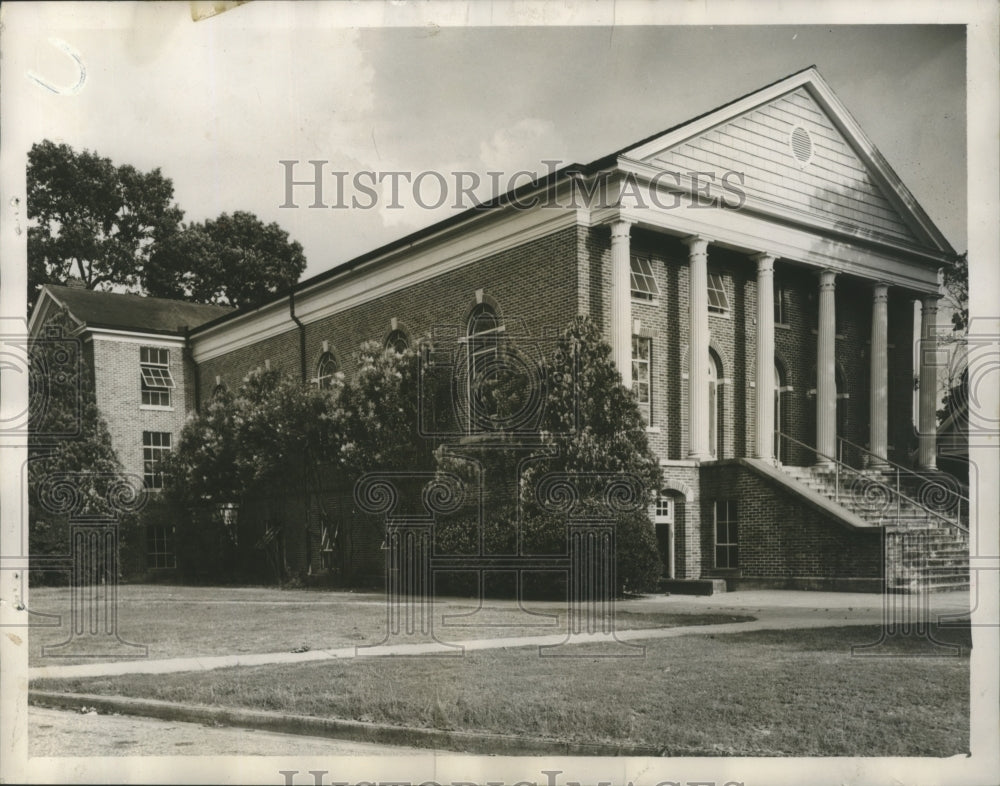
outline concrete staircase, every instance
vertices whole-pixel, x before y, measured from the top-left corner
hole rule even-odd
[[[958,490],[951,476],[927,475],[920,477],[901,475],[897,478],[895,470],[853,470],[842,465],[838,474],[837,468],[780,466],[781,470],[800,483],[869,523],[885,530],[889,590],[906,593],[969,590],[969,574],[968,512],[962,502],[960,510],[941,510],[949,501],[957,498],[947,493],[937,493],[941,488]],[[927,485],[927,480],[938,481],[939,486]]]

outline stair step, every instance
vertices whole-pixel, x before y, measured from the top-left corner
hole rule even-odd
[[[884,473],[879,470],[837,472],[806,467],[781,467],[787,475],[813,492],[819,494],[872,524],[883,527],[887,532],[914,536],[916,542],[904,540],[896,554],[896,563],[888,583],[890,591],[903,593],[961,591],[970,588],[968,533],[955,526],[952,519],[940,517],[916,504],[895,497],[897,479],[895,473]],[[916,500],[923,482],[905,477],[898,487],[901,493]],[[869,502],[851,486],[862,479],[869,482],[882,484],[883,488],[869,486],[876,499]],[[887,495],[884,504],[877,498],[879,494]]]

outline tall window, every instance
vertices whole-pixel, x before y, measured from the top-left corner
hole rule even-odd
[[[709,446],[712,457],[719,459],[724,458],[725,429],[723,388],[724,380],[721,362],[715,352],[710,349],[708,368],[708,388]]]
[[[162,461],[171,450],[171,433],[165,432],[143,431],[143,440],[144,479],[147,489],[163,489]]]
[[[651,423],[651,338],[633,335],[632,340],[632,388],[637,397],[640,410],[647,424]]]
[[[717,273],[708,273],[708,309],[710,313],[725,313],[729,311],[730,306],[721,275]]]
[[[636,299],[655,300],[659,295],[659,290],[653,274],[651,262],[648,258],[633,256],[631,260],[630,274],[631,278],[631,296]]]
[[[333,385],[336,373],[339,369],[338,363],[331,352],[325,352],[321,357],[317,366],[317,376],[316,380],[320,389],[330,389]]]
[[[147,531],[147,564],[149,568],[176,568],[174,528],[166,526],[148,526]]]
[[[387,338],[385,347],[392,350],[398,355],[405,353],[409,348],[409,341],[405,332],[397,329],[391,332]]]
[[[467,327],[468,378],[469,430],[487,429],[491,427],[490,415],[494,414],[492,404],[483,398],[476,382],[489,376],[490,367],[494,365],[500,353],[500,337],[503,327],[493,307],[486,303],[479,303],[472,312]]]
[[[782,442],[781,433],[783,432],[782,423],[783,412],[782,403],[782,396],[784,384],[783,375],[781,369],[776,363],[774,367],[773,377],[774,381],[774,442],[773,446],[774,458],[780,462],[783,458],[782,453]]]
[[[738,568],[738,539],[737,516],[737,503],[733,500],[716,501],[714,506],[715,526],[715,568]]]
[[[774,279],[773,297],[774,301],[774,320],[775,324],[787,324],[788,315],[787,314],[787,291],[784,283],[776,276]]]
[[[470,317],[468,325],[468,354],[470,366],[470,383],[498,356],[499,348],[499,337],[502,327],[494,309],[486,303],[477,305]]]
[[[149,347],[140,347],[141,396],[141,403],[144,405],[169,407],[171,403],[171,389],[175,387],[169,367],[169,349]]]

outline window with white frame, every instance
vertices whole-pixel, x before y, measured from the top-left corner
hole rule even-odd
[[[165,432],[143,431],[143,445],[144,479],[147,489],[163,489],[163,482],[162,462],[171,451],[171,433]]]
[[[145,346],[140,348],[141,400],[142,405],[169,407],[171,403],[171,391],[175,386],[169,367],[169,349]]]
[[[404,331],[398,329],[392,331],[386,339],[385,347],[392,350],[398,355],[404,354],[409,348],[409,339]]]
[[[708,309],[710,313],[727,313],[730,307],[728,299],[721,274],[716,273],[708,273]]]
[[[487,302],[478,305],[470,316],[467,328],[469,368],[469,375],[470,385],[481,374],[485,371],[498,356],[500,336],[503,327],[494,309]]]
[[[651,259],[643,257],[632,256],[630,269],[631,285],[631,298],[653,301],[659,297],[660,292],[653,273]]]
[[[775,276],[773,289],[774,309],[774,323],[783,325],[788,324],[787,305],[787,290],[783,281],[779,278]]]
[[[715,533],[715,567],[719,568],[730,569],[738,567],[738,539],[737,504],[735,500],[719,500],[714,503]]]
[[[320,389],[331,389],[334,383],[335,376],[339,369],[339,365],[331,352],[324,352],[317,365],[317,372],[316,383]]]
[[[673,497],[662,491],[657,496],[655,504],[654,524],[673,524],[675,520],[675,507]]]
[[[632,388],[637,397],[640,410],[647,424],[651,423],[651,339],[643,336],[632,336]]]
[[[147,566],[152,569],[167,569],[176,567],[175,543],[175,533],[173,527],[165,526],[148,526],[147,531]]]

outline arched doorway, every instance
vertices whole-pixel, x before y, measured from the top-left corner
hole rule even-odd
[[[717,459],[724,458],[724,445],[725,429],[723,392],[724,376],[721,362],[718,355],[711,349],[708,367],[709,383],[708,387],[709,399],[708,407],[709,423],[709,447],[712,458]]]

